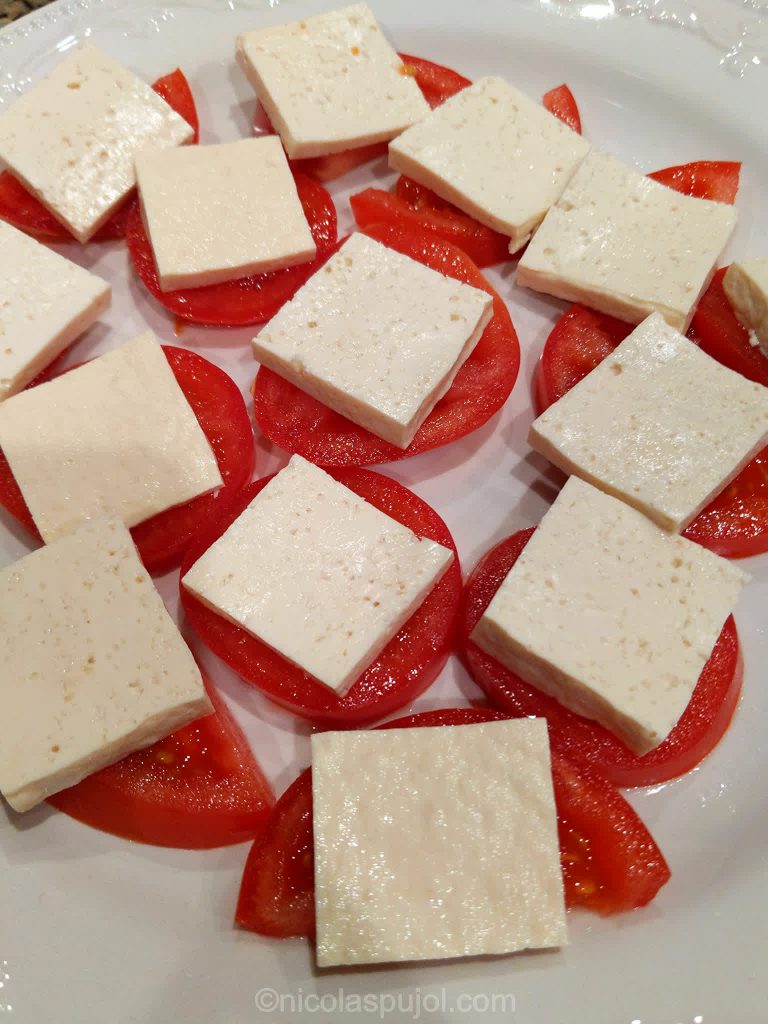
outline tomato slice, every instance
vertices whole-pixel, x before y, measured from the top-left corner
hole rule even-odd
[[[275,797],[236,721],[207,679],[206,688],[214,706],[214,713],[192,723],[155,744],[87,777],[80,783],[49,798],[48,803],[86,825],[136,842],[187,849],[204,849],[244,842],[258,834],[269,818]]]
[[[199,525],[218,511],[228,507],[252,475],[255,456],[254,438],[249,416],[239,388],[226,373],[198,354],[172,346],[162,346],[172,370],[215,454],[224,483],[221,488],[161,513],[135,526],[131,532],[145,566],[151,572],[162,572],[176,566]],[[0,503],[39,540],[39,534],[6,458],[0,451]]]
[[[579,109],[572,92],[565,83],[543,94],[542,102],[544,107],[553,115],[578,134],[582,134],[582,127]]]
[[[735,202],[739,186],[741,163],[726,161],[696,161],[687,164],[669,167],[649,174],[648,177],[689,196],[731,204]]]
[[[0,218],[39,240],[47,242],[72,242],[74,238],[67,228],[56,219],[10,172],[0,173]],[[180,68],[157,80],[152,87],[169,105],[193,127],[195,132],[193,142],[197,143],[199,136],[199,125],[197,111],[188,82]],[[128,212],[132,201],[128,199],[96,233],[90,241],[109,241],[125,237]]]
[[[750,343],[749,333],[738,319],[725,292],[723,284],[727,268],[719,269],[699,303],[693,317],[690,334],[702,350],[727,367],[764,386],[768,386],[768,359],[759,348]]]
[[[277,703],[300,716],[318,724],[349,727],[384,717],[411,701],[435,680],[451,652],[457,610],[461,592],[461,573],[455,545],[446,525],[433,509],[400,483],[361,468],[333,471],[334,478],[420,536],[427,537],[455,551],[455,561],[414,614],[342,698],[237,625],[210,610],[181,585],[181,602],[188,619],[199,638],[238,674]],[[266,477],[247,486],[233,506],[212,520],[185,553],[181,569],[181,577],[224,532],[271,479]]]
[[[646,905],[671,876],[667,864],[645,825],[614,787],[593,773],[577,771],[564,756],[554,753],[552,765],[567,907],[583,907],[601,914],[611,914]],[[315,932],[312,789],[310,768],[304,770],[279,799],[264,831],[253,844],[246,863],[235,916],[237,925],[269,937],[313,936]],[[452,727],[504,719],[506,715],[485,707],[443,709],[412,715],[384,724],[378,728]]]
[[[434,108],[471,83],[469,79],[448,68],[421,58],[400,53],[400,57],[404,64],[403,73],[414,77],[430,107]],[[292,168],[323,182],[332,180],[363,164],[387,155],[388,142],[377,142],[369,145],[319,157],[291,160]],[[257,130],[275,131],[265,116],[261,116]]]
[[[268,321],[277,311],[322,264],[335,248],[337,233],[336,211],[330,196],[324,188],[307,176],[296,174],[295,179],[299,197],[317,247],[317,255],[313,260],[287,268],[212,285],[166,292],[161,291],[151,246],[137,202],[133,204],[128,216],[127,241],[129,254],[136,272],[147,289],[160,304],[180,319],[213,326],[243,326]]]
[[[357,225],[364,230],[379,224],[392,225],[400,222],[432,232],[439,238],[462,249],[480,267],[486,267],[510,259],[509,238],[495,231],[436,195],[433,191],[403,175],[397,181],[394,194],[383,189],[369,188],[349,197]],[[580,115],[574,98],[566,84],[545,94],[543,104],[552,113],[574,130],[581,132]]]
[[[288,451],[301,454],[310,461],[323,466],[365,465],[395,461],[448,444],[476,430],[490,419],[504,404],[516,380],[520,358],[517,336],[505,305],[473,263],[463,252],[422,230],[403,224],[367,229],[368,235],[442,273],[486,291],[494,298],[494,314],[474,351],[461,368],[448,392],[436,405],[406,450],[399,449],[341,416],[265,367],[261,367],[252,386],[256,421],[268,440]]]
[[[471,641],[471,632],[534,532],[529,528],[514,534],[491,549],[480,561],[467,580],[458,629],[458,652],[471,676],[492,702],[514,717],[538,716],[547,718],[552,749],[567,756],[575,765],[595,770],[615,785],[629,787],[655,785],[683,774],[699,764],[715,747],[727,729],[739,700],[743,676],[739,642],[733,617],[728,619],[709,659],[702,672],[689,704],[676,726],[664,742],[640,758],[602,726],[567,709],[550,697],[526,683]]]

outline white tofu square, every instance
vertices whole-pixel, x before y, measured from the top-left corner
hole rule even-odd
[[[86,42],[0,115],[0,158],[20,181],[81,242],[87,241],[121,204],[136,184],[134,157],[145,149],[164,150],[190,142],[194,131],[151,87],[92,45]]]
[[[611,355],[533,423],[529,436],[530,445],[567,473],[573,473],[640,510],[665,529],[681,532],[768,442],[768,389],[722,366],[664,321],[660,314],[653,314],[632,332]]]
[[[47,543],[70,532],[89,519],[118,516],[128,528],[223,484],[213,451],[153,334],[149,332],[51,381],[14,396],[0,405],[0,445],[42,537]]]
[[[570,478],[493,598],[471,636],[478,645],[512,671],[575,712],[597,721],[641,755],[659,745],[672,730],[689,702],[701,672],[748,576],[734,565],[682,537],[663,531],[638,511],[575,477]]]
[[[253,339],[253,353],[260,362],[340,414],[404,450],[441,397],[446,393],[464,362],[471,355],[494,311],[490,294],[447,277],[361,234],[353,234],[338,251],[296,294]]]
[[[697,302],[710,281],[716,263],[736,225],[737,213],[731,205],[686,196],[639,173],[608,154],[593,151],[579,167],[556,205],[552,207],[518,264],[517,283],[571,301],[575,301],[631,323],[638,323],[654,311],[661,313],[671,326],[685,332]]]
[[[0,220],[0,401],[20,391],[96,321],[109,306],[111,291],[108,283]]]
[[[244,629],[329,688],[343,694],[413,614],[453,561],[452,551],[414,533],[302,458],[294,456],[225,532],[189,570],[181,581],[187,589],[206,605]]]
[[[732,263],[726,272],[723,283],[726,294],[734,308],[735,313],[744,326],[753,333],[763,352],[768,355],[768,259],[754,259]]]
[[[317,249],[279,138],[270,136],[216,145],[189,147],[172,152],[149,152],[137,157],[136,164],[142,215],[150,239],[162,291],[204,286],[291,266],[313,258]]]
[[[370,9],[364,4],[357,4],[288,24],[251,31],[237,38],[237,59],[291,158],[316,157],[391,139],[430,111],[416,81],[405,73],[402,61],[388,42]]]
[[[565,187],[569,179],[590,149],[589,143],[534,101],[499,77],[487,77],[456,94],[389,144],[389,166],[425,185],[469,215],[511,239],[510,251],[516,252],[525,244]]]
[[[129,533],[119,520],[96,520],[51,545],[37,550],[0,572],[0,719],[3,724],[3,741],[0,745],[0,792],[16,811],[26,811],[48,797],[212,711],[198,668],[140,561]]]
[[[317,966],[474,956],[560,946],[568,940],[547,730],[544,719],[522,719],[461,726],[324,733],[312,736]]]

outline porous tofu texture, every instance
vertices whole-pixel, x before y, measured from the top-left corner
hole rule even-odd
[[[453,561],[453,551],[415,534],[304,459],[294,456],[225,532],[184,575],[182,584],[208,607],[243,628],[329,688],[342,695],[408,620]]]
[[[81,243],[87,241],[121,204],[136,184],[134,158],[143,150],[165,150],[192,141],[193,129],[147,84],[92,45],[86,42],[63,60],[52,72],[0,113],[0,160]]]
[[[725,292],[742,324],[753,333],[763,352],[768,355],[768,259],[755,259],[745,261],[735,262],[727,269],[723,282]]]
[[[0,655],[4,669],[0,678],[0,719],[3,723],[3,741],[0,745],[0,792],[16,811],[26,811],[46,798],[213,711],[196,664],[139,559],[130,534],[119,520],[95,520],[67,537],[35,551],[0,572]]]
[[[51,381],[20,393],[0,404],[0,444],[40,534],[46,543],[66,534],[90,519],[117,516],[129,527],[222,485],[216,458],[154,335],[149,332]]]
[[[534,448],[567,473],[573,473],[639,509],[667,530],[681,532],[768,442],[768,389],[722,366],[655,313],[634,330],[602,363],[541,415],[532,425],[528,439]]]
[[[162,291],[209,285],[307,262],[316,254],[316,246],[279,138],[270,136],[217,145],[189,147],[172,152],[149,152],[138,156],[136,163],[142,214],[154,255]]]
[[[109,306],[111,290],[108,283],[0,220],[0,401],[21,390],[97,320]]]
[[[312,736],[317,963],[319,967],[495,954],[563,945],[568,941],[546,722],[542,719],[522,719],[461,726],[324,733]]]
[[[608,154],[592,151],[579,167],[557,203],[550,210],[518,264],[517,283],[571,301],[575,301],[631,323],[639,323],[653,312],[659,312],[671,326],[685,332],[695,307],[735,226],[737,214],[731,205],[686,196],[647,177]]]
[[[345,417],[400,448],[405,449],[476,346],[494,310],[490,294],[447,277],[361,234],[353,234],[333,257],[280,310],[253,341],[253,353],[260,362]]]
[[[663,531],[638,511],[575,477],[570,478],[496,593],[471,635],[481,648],[524,679],[575,712],[602,723],[639,756],[662,743],[685,710],[703,668],[748,576],[734,565],[682,537]]]
[[[370,9],[364,4],[357,4],[288,24],[263,28],[243,34],[237,40],[236,56],[291,158],[316,157],[391,139],[430,111],[414,78],[406,73],[402,62],[387,40]]]
[[[423,184],[469,215],[511,239],[510,252],[516,252],[525,244],[562,192],[573,173],[589,151],[591,145],[531,99],[499,77],[486,77],[457,93],[389,144],[389,166]]]

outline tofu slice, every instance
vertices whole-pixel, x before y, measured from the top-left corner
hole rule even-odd
[[[487,293],[443,275],[361,234],[352,234],[342,247],[296,294],[252,341],[254,355],[260,362],[340,414],[401,449],[405,449],[473,351],[493,313],[493,300]]]
[[[137,157],[136,164],[142,214],[152,247],[162,291],[215,284],[257,273],[264,273],[301,263],[313,258],[317,249],[279,138],[270,136],[217,145],[189,147],[171,152],[146,152]]]
[[[639,173],[609,154],[593,151],[579,167],[556,205],[552,207],[518,264],[517,283],[570,301],[575,301],[631,323],[638,323],[652,312],[659,312],[672,327],[684,332],[736,223],[737,213],[731,205],[685,196]]]
[[[286,467],[274,477],[227,530],[188,571],[182,581],[186,588],[208,607],[244,629],[336,693],[343,694],[411,617],[454,560],[452,551],[414,533],[299,456],[294,456]]]
[[[0,220],[0,401],[20,391],[94,323],[110,305],[111,289],[108,283]]]
[[[0,572],[0,650],[4,669],[0,681],[0,716],[5,730],[0,750],[0,792],[15,810],[24,811],[89,775],[158,740],[213,710],[196,664],[139,559],[129,532],[119,520],[94,520],[67,537],[31,553]]]
[[[768,259],[755,259],[734,263],[728,268],[724,277],[723,286],[738,318],[747,329],[752,332],[763,353],[768,355]]]
[[[236,57],[291,158],[314,157],[388,140],[427,114],[430,109],[414,79],[405,73],[403,63],[386,38],[368,5],[357,4],[288,24],[258,29],[237,37]]]
[[[0,160],[79,241],[86,242],[103,225],[136,185],[134,157],[145,149],[164,150],[192,141],[194,129],[143,81],[88,42],[70,54],[49,74],[0,114]]]
[[[560,946],[568,940],[546,720],[522,719],[461,726],[323,733],[311,737],[318,967],[498,954]]]
[[[497,592],[472,633],[472,640],[513,672],[575,712],[600,723],[640,756],[662,743],[687,707],[701,672],[748,576],[734,565],[682,537],[663,531],[638,511],[575,477],[570,478]]]
[[[413,178],[482,223],[511,238],[510,251],[515,253],[526,243],[590,149],[590,144],[538,104],[499,77],[486,77],[455,95],[389,144],[389,166]]]
[[[0,405],[0,445],[43,539],[47,544],[91,519],[118,516],[128,528],[223,484],[214,453],[153,334],[149,332],[51,381],[14,396]]]
[[[596,368],[533,423],[529,436],[530,445],[567,473],[573,473],[645,513],[663,528],[680,533],[768,442],[768,389],[722,366],[667,324],[658,312],[644,321]]]

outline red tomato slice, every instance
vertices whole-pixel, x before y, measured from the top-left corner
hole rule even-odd
[[[494,299],[494,314],[473,353],[461,368],[448,392],[437,404],[406,450],[399,449],[346,419],[263,366],[252,385],[256,422],[269,440],[288,451],[299,454],[319,465],[365,465],[394,461],[448,444],[476,430],[490,419],[504,404],[516,380],[520,358],[517,337],[505,304],[464,252],[423,231],[399,224],[368,229],[366,233],[381,242],[449,276],[487,291]]]
[[[472,84],[471,80],[445,66],[432,62],[420,57],[403,53],[398,53],[404,64],[404,73],[414,77],[425,99],[432,109],[440,105],[446,100],[468,86]]]
[[[135,526],[131,532],[145,566],[152,572],[166,571],[179,563],[181,556],[201,522],[221,510],[229,507],[236,496],[252,475],[255,456],[254,438],[248,412],[238,387],[226,373],[198,354],[172,346],[163,346],[164,353],[216,456],[224,486],[213,492],[161,513]],[[39,534],[6,458],[0,451],[0,504],[38,539]]]
[[[727,268],[721,268],[715,275],[709,287],[701,298],[693,317],[690,334],[702,350],[727,367],[764,386],[768,386],[768,360],[759,348],[751,345],[748,332],[739,321],[724,290],[723,282]]]
[[[601,914],[611,914],[647,905],[671,876],[665,860],[644,824],[614,787],[593,773],[578,772],[562,755],[553,754],[553,780],[559,817],[559,831],[567,907],[581,906]],[[304,770],[280,798],[262,835],[255,841],[247,858],[234,921],[240,926],[269,937],[313,936],[315,931],[312,798],[311,769]],[[451,727],[503,719],[508,716],[486,708],[453,708],[416,714],[387,723],[378,728]]]
[[[206,687],[216,711],[158,742],[83,780],[77,785],[50,797],[48,803],[86,825],[133,841],[182,849],[206,849],[242,842],[253,838],[267,822],[274,804],[274,795],[251,751],[248,742],[221,698],[206,678]]]
[[[277,703],[309,721],[328,726],[351,727],[380,718],[395,711],[424,691],[437,677],[450,653],[461,588],[460,567],[457,554],[453,564],[409,620],[342,698],[338,696],[243,629],[209,609],[181,586],[181,601],[188,620],[200,639],[238,674]],[[433,509],[401,484],[379,474],[359,469],[334,470],[333,476],[361,497],[411,529],[418,536],[431,538],[456,552],[455,545],[446,525]],[[213,519],[185,553],[181,569],[181,577],[222,534],[269,481],[269,476],[247,486],[233,507]]]
[[[401,222],[430,231],[443,240],[460,248],[480,267],[486,267],[510,259],[509,238],[493,230],[439,197],[433,191],[403,175],[398,179],[394,194],[381,189],[369,188],[349,198],[357,225],[364,230],[376,225],[389,225]],[[581,128],[578,107],[568,87],[564,85],[545,94],[543,105],[571,128],[580,132]]]
[[[739,184],[741,163],[724,161],[696,161],[691,163],[665,168],[647,176],[686,195],[731,204],[735,202]]]
[[[544,107],[552,114],[578,134],[582,133],[581,117],[577,103],[570,89],[565,83],[544,94],[542,101]]]
[[[74,240],[72,235],[9,171],[0,174],[0,218],[43,242],[70,242]],[[195,129],[193,143],[198,141],[198,117],[193,97],[187,79],[179,68],[158,80],[151,86],[168,104]],[[94,235],[91,241],[106,241],[124,238],[126,232],[127,216],[131,203],[129,198]]]
[[[471,641],[470,633],[534,532],[530,529],[517,532],[494,547],[482,558],[467,580],[458,631],[459,654],[474,680],[494,703],[515,717],[539,716],[548,718],[551,748],[568,757],[574,764],[596,770],[614,785],[631,787],[654,785],[684,774],[703,760],[719,742],[729,725],[740,696],[743,674],[739,642],[733,617],[727,620],[711,656],[703,670],[688,707],[667,739],[654,750],[641,757],[634,754],[618,739],[597,723],[576,714],[522,680]]]
[[[337,230],[336,211],[330,196],[322,186],[306,176],[297,174],[295,178],[299,197],[317,247],[317,256],[309,262],[269,273],[259,274],[213,285],[166,292],[161,291],[151,246],[142,219],[138,203],[134,203],[130,211],[126,236],[129,254],[135,270],[147,289],[161,305],[181,319],[213,326],[243,326],[268,321],[277,311],[322,264],[332,252],[336,244]]]

